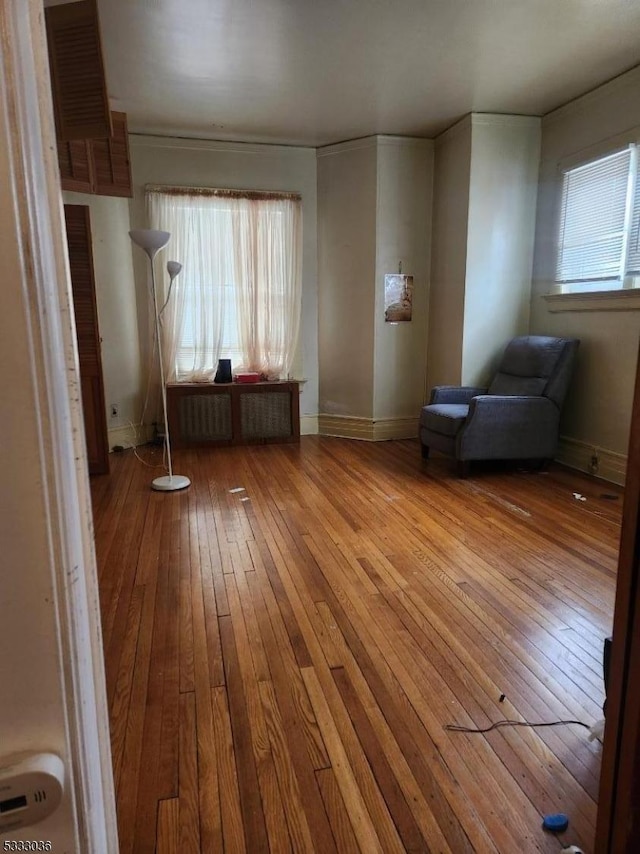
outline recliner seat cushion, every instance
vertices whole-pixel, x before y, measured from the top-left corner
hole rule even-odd
[[[465,404],[433,404],[423,407],[420,418],[420,425],[427,430],[447,436],[455,437],[463,425],[468,415],[469,406]]]

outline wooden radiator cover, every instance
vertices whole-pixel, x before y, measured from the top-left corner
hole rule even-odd
[[[171,441],[173,447],[177,449],[185,447],[290,442],[298,442],[300,434],[299,413],[299,386],[298,382],[285,381],[249,384],[171,383],[167,384],[167,408]]]

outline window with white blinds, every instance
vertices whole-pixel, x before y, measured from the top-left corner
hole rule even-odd
[[[635,276],[640,275],[640,184],[637,179],[637,148],[633,145],[621,151],[566,171],[563,176],[556,275],[556,282],[563,284],[563,290],[602,289],[629,287],[636,285]]]
[[[638,277],[639,282],[638,286],[640,286],[640,180],[638,176],[638,164],[636,162],[635,167],[635,191],[633,195],[633,209],[632,213],[626,264],[626,275]],[[636,147],[636,161],[638,157],[638,150]]]

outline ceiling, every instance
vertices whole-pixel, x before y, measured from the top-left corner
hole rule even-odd
[[[167,135],[318,146],[379,133],[433,137],[470,111],[542,115],[640,63],[640,0],[98,0],[111,105],[128,113],[130,131]]]

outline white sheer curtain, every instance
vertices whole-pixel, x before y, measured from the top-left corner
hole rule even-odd
[[[237,204],[235,216],[236,230],[234,245],[239,327],[244,367],[272,376],[286,376],[290,371],[298,338],[301,306],[301,213],[299,201],[270,199],[263,201],[240,199]]]
[[[163,316],[163,348],[168,378],[173,381],[205,381],[213,378],[219,357],[231,358],[234,369],[256,370],[274,379],[290,373],[298,340],[301,306],[302,254],[302,219],[300,197],[229,191],[189,190],[185,188],[148,188],[147,195],[150,226],[171,232],[172,238],[163,257],[181,261],[183,267]],[[166,299],[166,284],[162,301]]]
[[[171,232],[171,240],[163,255],[163,260],[170,258],[182,262],[183,270],[175,280],[171,296],[162,317],[162,345],[166,374],[169,381],[205,381],[213,378],[222,343],[225,297],[225,283],[231,280],[233,268],[229,218],[206,215],[215,200],[202,198],[197,207],[190,205],[188,197],[151,192],[147,197],[150,226]],[[162,286],[158,285],[160,305],[166,301],[168,280],[162,276]]]

